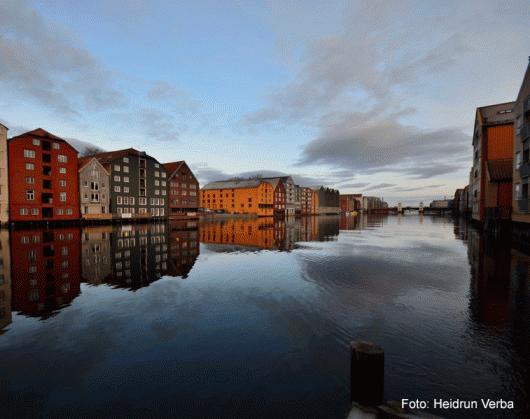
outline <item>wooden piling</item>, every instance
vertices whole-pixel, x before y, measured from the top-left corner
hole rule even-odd
[[[384,350],[377,345],[370,342],[360,341],[352,341],[351,346],[351,401],[367,406],[377,406],[383,403],[384,399]]]

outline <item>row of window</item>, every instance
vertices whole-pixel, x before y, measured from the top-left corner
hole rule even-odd
[[[36,151],[31,149],[24,149],[24,157],[27,158],[35,159],[36,157]],[[66,163],[68,162],[68,158],[66,155],[59,154],[57,157],[59,163]]]
[[[188,191],[185,190],[179,191],[175,189],[171,189],[170,192],[171,195],[179,195],[186,196],[188,195]],[[189,196],[197,196],[197,195],[196,191],[189,191]]]
[[[40,215],[40,209],[38,208],[20,208],[19,210],[19,214],[22,215],[29,215],[31,211],[31,215],[36,216]],[[64,215],[66,212],[66,215],[72,215],[73,213],[73,209],[71,208],[67,208],[65,212],[63,208],[58,208],[55,210],[57,215]]]
[[[179,183],[175,181],[171,181],[170,183],[171,187],[177,188],[180,186],[181,188],[198,189],[198,185],[196,184]]]
[[[51,176],[51,167],[47,166],[43,166],[43,175],[47,176]],[[30,171],[34,171],[35,170],[35,166],[34,163],[26,163],[25,166],[26,170]],[[68,172],[67,171],[66,167],[60,167],[59,169],[59,173],[61,174],[65,174]]]

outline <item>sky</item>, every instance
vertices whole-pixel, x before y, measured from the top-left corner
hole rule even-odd
[[[467,185],[472,156],[471,141],[476,107],[515,100],[530,54],[530,1],[404,1],[400,0],[332,1],[181,1],[93,0],[89,2],[0,0],[0,122],[9,127],[11,136],[39,127],[72,141],[79,150],[91,143],[105,150],[133,147],[147,152],[162,162],[186,160],[202,184],[235,176],[290,174],[303,186],[326,185],[350,193],[379,196],[393,204],[400,202],[414,204],[453,195],[455,189]]]

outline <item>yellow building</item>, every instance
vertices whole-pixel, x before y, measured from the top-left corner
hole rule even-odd
[[[209,183],[201,189],[201,207],[212,210],[221,210],[230,214],[254,214],[260,216],[272,216],[274,208],[274,193],[273,186],[268,182],[261,179],[248,179],[246,180],[238,180],[218,181]]]

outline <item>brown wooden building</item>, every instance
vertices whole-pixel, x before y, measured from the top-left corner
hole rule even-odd
[[[185,161],[176,161],[178,162],[164,163],[163,165],[166,171],[168,182],[167,186],[169,203],[169,217],[186,215],[191,212],[197,212],[199,205],[199,183],[195,176]]]

